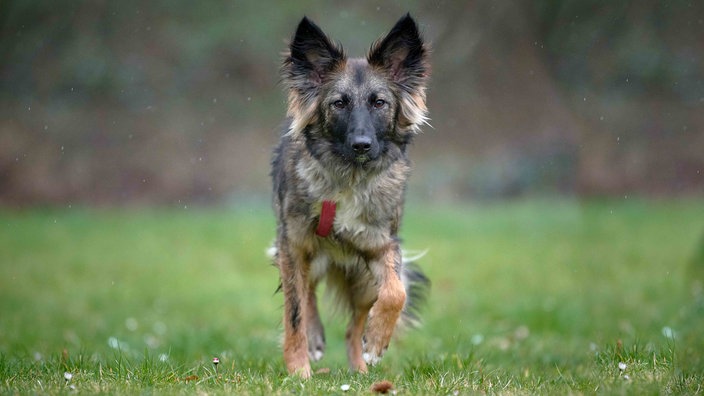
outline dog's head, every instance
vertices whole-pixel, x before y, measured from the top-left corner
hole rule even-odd
[[[291,119],[290,133],[302,136],[315,156],[317,152],[333,153],[344,161],[361,166],[376,160],[393,145],[403,149],[427,118],[427,110],[425,102],[425,88],[430,69],[427,62],[428,52],[419,33],[417,25],[409,14],[399,20],[387,35],[372,46],[366,58],[348,59],[341,48],[330,40],[317,25],[304,17],[297,28],[282,68],[283,80],[289,90],[289,103],[288,114]]]

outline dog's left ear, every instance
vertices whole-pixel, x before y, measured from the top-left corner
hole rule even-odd
[[[407,90],[413,90],[424,87],[425,81],[429,74],[429,70],[427,49],[424,44],[416,23],[408,13],[399,20],[385,37],[373,45],[367,57],[369,64],[384,69],[392,80]]]

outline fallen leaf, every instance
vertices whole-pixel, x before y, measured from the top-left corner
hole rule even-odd
[[[373,392],[385,394],[390,390],[393,388],[393,384],[389,381],[385,380],[372,384],[370,391],[371,390]]]

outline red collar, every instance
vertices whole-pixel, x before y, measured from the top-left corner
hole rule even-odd
[[[322,203],[322,207],[316,232],[317,235],[323,237],[327,237],[330,233],[332,229],[335,217],[336,211],[336,204],[334,201],[324,200]]]

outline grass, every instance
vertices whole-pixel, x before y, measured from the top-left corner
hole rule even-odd
[[[343,342],[345,318],[322,309],[328,342],[327,356],[313,367],[330,369],[306,382],[286,376],[280,353],[282,295],[274,294],[279,276],[263,255],[274,233],[273,217],[266,205],[248,204],[233,208],[110,210],[87,209],[0,211],[0,394],[11,393],[132,393],[340,394],[342,384],[350,385],[349,393],[368,393],[373,382],[390,380],[399,394],[566,394],[570,393],[695,394],[704,392],[704,299],[700,288],[704,272],[704,213],[702,201],[535,201],[446,207],[409,204],[403,230],[406,247],[430,250],[420,263],[434,283],[424,315],[425,325],[395,340],[383,362],[366,376],[347,373]],[[212,357],[221,359],[216,371]]]

